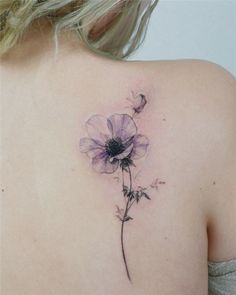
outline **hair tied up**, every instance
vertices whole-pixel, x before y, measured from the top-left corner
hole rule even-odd
[[[136,50],[137,50],[142,43],[146,34],[147,28],[151,14],[159,0],[23,0],[0,0],[0,55],[2,55],[11,49],[21,38],[21,37],[34,21],[41,18],[50,18],[54,33],[54,37],[56,48],[58,48],[58,36],[61,31],[74,31],[80,40],[91,50],[99,54],[116,59],[126,58]]]

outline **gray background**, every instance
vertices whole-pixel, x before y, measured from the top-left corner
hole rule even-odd
[[[135,54],[130,57],[131,60],[155,60],[178,59],[190,58],[207,60],[219,64],[236,76],[236,0],[160,0],[152,15],[149,26],[146,38],[143,45]]]

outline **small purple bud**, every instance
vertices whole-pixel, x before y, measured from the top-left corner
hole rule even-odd
[[[133,109],[135,113],[140,113],[142,112],[144,108],[147,103],[147,101],[145,95],[141,93],[134,95],[136,94],[132,93],[133,95],[133,97],[128,100],[132,103],[132,109]]]

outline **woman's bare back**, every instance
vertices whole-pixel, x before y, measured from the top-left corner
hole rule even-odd
[[[236,107],[234,78],[218,66],[202,61],[124,62],[112,61],[84,52],[78,55],[73,52],[56,61],[49,55],[31,61],[23,68],[20,63],[9,64],[3,63],[1,71],[3,175],[2,192],[2,238],[2,294],[33,295],[66,294],[76,295],[125,294],[207,294],[207,260],[221,261],[236,257],[235,246],[236,242],[235,227],[236,202],[235,163],[235,111]],[[139,203],[133,205],[130,215],[133,219],[126,222],[124,229],[124,242],[127,262],[132,282],[128,281],[122,255],[120,238],[121,222],[116,216],[117,206],[124,209],[125,201],[122,192],[121,175],[117,172],[112,174],[96,173],[93,169],[89,158],[79,149],[80,139],[86,136],[85,122],[95,113],[107,117],[115,113],[124,114],[131,112],[129,100],[135,93],[145,93],[147,102],[142,113],[135,118],[139,131],[149,139],[149,146],[145,156],[135,162],[135,167],[131,167],[137,186],[148,187],[151,200],[141,199]]]

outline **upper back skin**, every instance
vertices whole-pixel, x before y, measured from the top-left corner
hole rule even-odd
[[[11,63],[3,62],[1,66],[2,156],[2,295],[81,295],[121,294],[126,295],[182,294],[201,295],[207,294],[207,260],[219,261],[236,258],[236,223],[235,219],[236,209],[235,157],[236,119],[235,80],[228,72],[213,64],[197,60],[136,62],[113,61],[84,52],[71,51],[55,61],[50,54],[34,60],[24,58],[24,63],[19,58]],[[150,190],[150,200],[142,200],[132,208],[131,215],[133,219],[125,224],[124,235],[126,253],[132,282],[127,279],[123,262],[120,241],[120,221],[115,217],[116,205],[124,208],[124,199],[121,193],[121,186],[116,174],[99,174],[93,171],[90,161],[79,149],[79,139],[86,136],[85,121],[94,114],[101,114],[107,117],[114,113],[127,113],[128,100],[132,92],[144,92],[147,96],[147,105],[137,121],[139,130],[149,138],[148,155],[136,162],[136,167],[131,167],[137,175],[138,185],[149,186],[157,177],[162,183]]]

